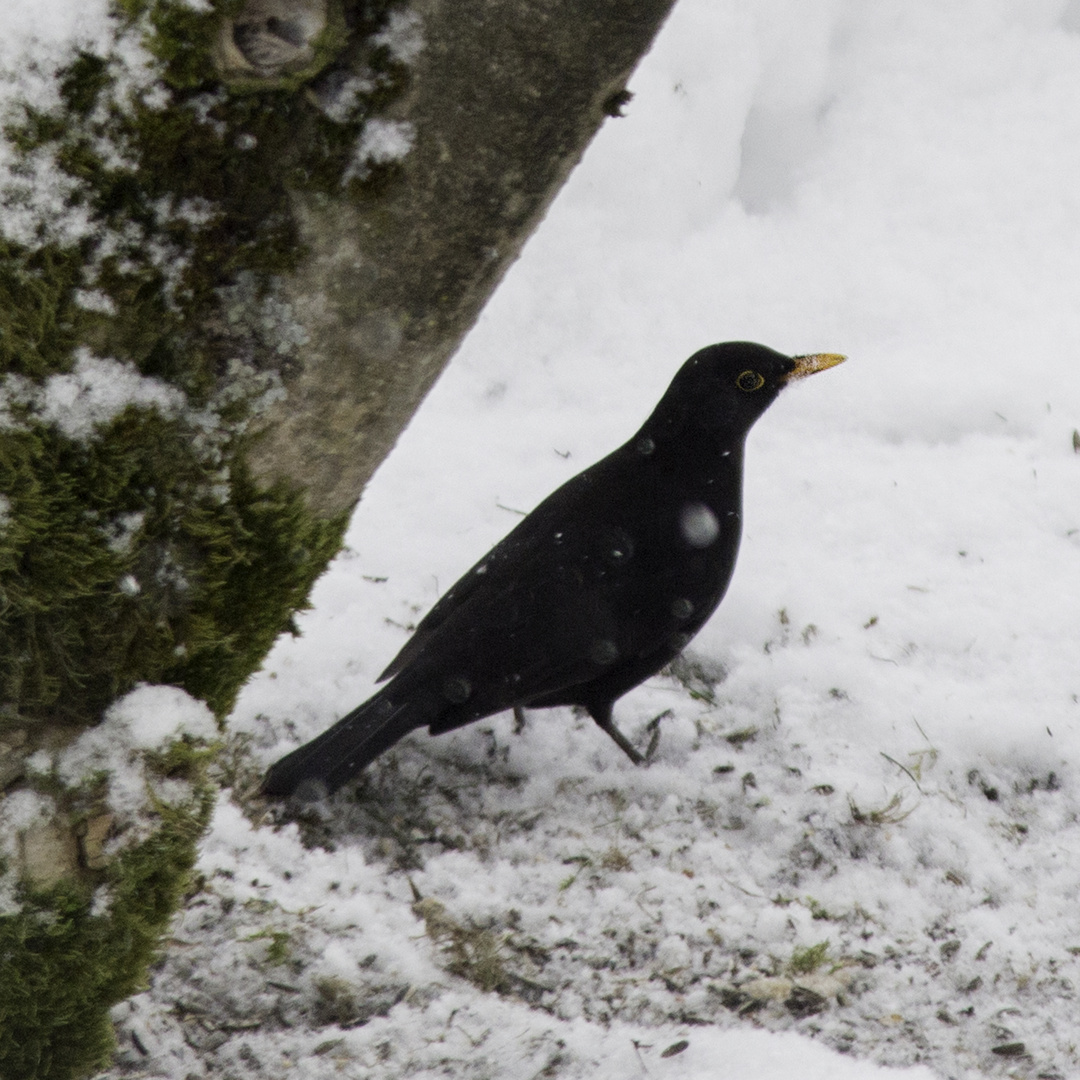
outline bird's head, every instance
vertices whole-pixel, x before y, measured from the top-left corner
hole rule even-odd
[[[692,355],[679,371],[654,413],[648,426],[653,427],[655,422],[673,433],[677,429],[694,428],[721,442],[740,443],[753,424],[788,383],[841,363],[846,357],[837,354],[823,353],[791,357],[759,344],[748,342],[728,342],[709,346]]]

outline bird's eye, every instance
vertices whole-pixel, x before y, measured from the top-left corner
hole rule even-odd
[[[757,372],[752,370],[746,370],[739,374],[736,380],[736,384],[739,389],[748,392],[755,391],[763,386],[765,382],[764,377]]]

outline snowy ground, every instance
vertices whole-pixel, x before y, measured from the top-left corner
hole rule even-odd
[[[369,770],[360,786],[295,824],[255,826],[225,794],[199,864],[204,884],[181,917],[147,991],[116,1010],[121,1052],[109,1077],[378,1078],[881,1077],[881,1066],[914,1066],[903,1077],[1078,1077],[1080,722],[1080,465],[1072,435],[1080,423],[1080,2],[1076,0],[683,0],[634,82],[627,118],[609,122],[452,365],[366,493],[343,554],[318,586],[300,639],[281,641],[238,705],[232,730],[248,741],[229,774],[241,789],[265,764],[364,698],[420,613],[546,492],[630,435],[688,353],[712,341],[747,337],[788,352],[843,351],[851,361],[786,392],[750,436],[743,554],[729,595],[676,674],[653,679],[619,704],[620,725],[644,743],[653,717],[665,712],[655,763],[634,769],[592,724],[563,710],[532,714],[522,734],[503,716],[435,740],[417,734]]]

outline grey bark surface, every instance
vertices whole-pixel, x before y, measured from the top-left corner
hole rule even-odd
[[[422,1],[411,8],[421,16],[425,47],[414,62],[410,88],[385,115],[412,125],[416,136],[398,181],[369,201],[349,202],[305,194],[295,196],[294,206],[309,256],[301,271],[285,281],[285,293],[310,340],[285,378],[287,396],[268,413],[248,461],[265,482],[285,477],[307,490],[310,509],[328,517],[351,507],[458,345],[578,160],[671,8],[674,0],[547,0]]]

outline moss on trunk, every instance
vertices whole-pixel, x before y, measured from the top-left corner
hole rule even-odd
[[[111,45],[73,53],[2,119],[13,163],[0,182],[0,1080],[67,1080],[98,1066],[110,1049],[108,1007],[134,990],[184,890],[211,807],[216,733],[201,700],[222,724],[238,693],[339,547],[351,507],[578,158],[673,0],[553,0],[549,3],[359,0],[114,0]]]

